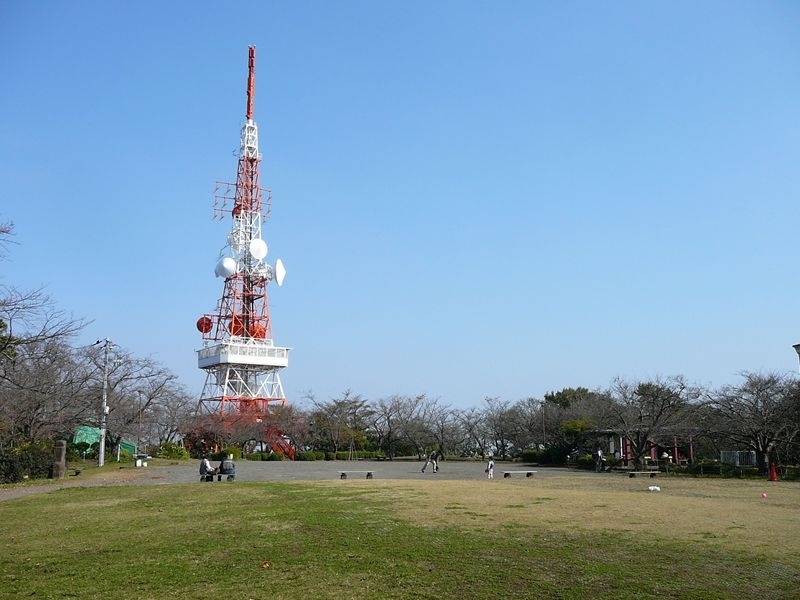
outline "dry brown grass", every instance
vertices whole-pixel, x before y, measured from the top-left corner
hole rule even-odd
[[[488,523],[497,528],[508,526],[545,527],[551,530],[567,529],[589,531],[623,532],[692,541],[771,556],[800,556],[800,487],[797,483],[667,477],[655,478],[631,478],[613,475],[605,478],[567,477],[532,479],[496,479],[492,481],[401,481],[383,480],[348,484],[371,488],[391,501],[398,515],[410,521],[479,529],[485,529]],[[650,485],[659,485],[661,492],[647,491]]]

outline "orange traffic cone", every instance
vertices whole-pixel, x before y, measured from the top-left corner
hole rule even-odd
[[[776,469],[775,463],[771,463],[769,473],[769,481],[778,481],[778,477]]]

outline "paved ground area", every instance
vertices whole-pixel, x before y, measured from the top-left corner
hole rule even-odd
[[[483,461],[442,461],[438,472],[434,473],[428,468],[426,473],[420,473],[424,462],[403,460],[399,461],[291,461],[273,462],[237,461],[236,466],[236,481],[306,481],[339,479],[341,471],[371,471],[375,479],[414,480],[436,479],[451,480],[477,480],[485,477]],[[198,461],[163,464],[149,462],[148,467],[136,468],[128,464],[115,469],[113,463],[107,464],[103,471],[87,477],[77,476],[68,476],[61,480],[47,483],[36,482],[18,486],[0,486],[0,501],[36,493],[40,493],[71,486],[122,485],[157,485],[162,484],[200,482]],[[583,476],[599,476],[592,472],[558,468],[530,468],[537,471],[534,477]],[[503,479],[503,470],[525,470],[530,469],[517,463],[497,463],[495,469],[495,478]],[[350,473],[347,478],[364,478],[366,473]]]
[[[422,479],[431,478],[457,480],[480,479],[485,477],[483,461],[468,462],[460,461],[454,462],[442,461],[438,473],[433,473],[429,466],[425,474],[420,472],[424,462],[404,461],[297,461],[267,462],[237,461],[236,480],[271,481],[279,480],[292,481],[338,479],[341,471],[372,471],[374,478],[387,479]],[[139,470],[147,471],[144,478],[152,483],[165,482],[187,482],[199,480],[198,464],[167,467],[147,467]],[[547,477],[589,473],[565,469],[549,468],[533,468],[537,471],[536,476]],[[527,468],[518,464],[507,464],[499,463],[495,468],[495,477],[501,477],[504,470],[523,470]],[[366,475],[353,473],[352,477],[363,477]]]

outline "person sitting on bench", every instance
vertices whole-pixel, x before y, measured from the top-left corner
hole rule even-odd
[[[199,470],[201,477],[201,479],[207,482],[213,482],[213,477],[217,470],[212,467],[207,455],[202,458]]]
[[[221,481],[223,475],[227,475],[227,481],[233,481],[235,478],[235,465],[232,454],[228,454],[228,455],[224,457],[216,471],[218,477],[218,481]]]

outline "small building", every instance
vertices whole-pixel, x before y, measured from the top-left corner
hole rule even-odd
[[[675,464],[689,464],[694,462],[694,444],[691,436],[684,440],[673,434],[671,444],[659,444],[654,441],[649,442],[645,460],[654,464],[664,463]],[[633,459],[631,440],[619,432],[612,430],[603,430],[595,432],[597,436],[606,440],[601,446],[604,453],[622,461],[626,467]]]

